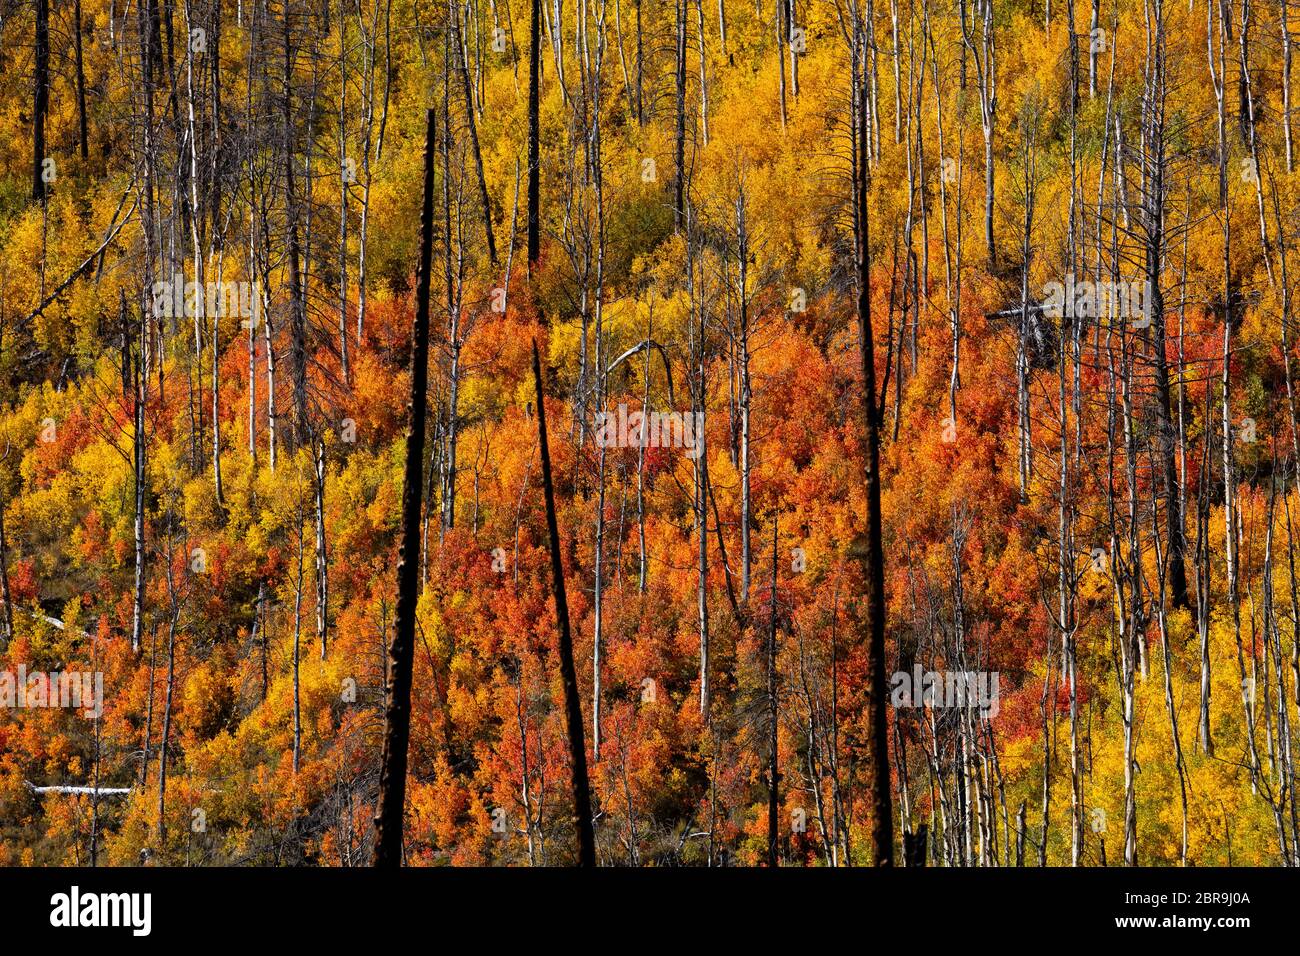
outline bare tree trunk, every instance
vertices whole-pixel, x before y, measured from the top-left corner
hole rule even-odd
[[[49,106],[50,77],[49,72],[49,0],[36,0],[35,51],[34,79],[35,87],[33,106],[33,162],[32,199],[44,202],[47,194],[45,178],[46,145],[45,138]]]
[[[708,472],[707,449],[705,444],[707,404],[707,332],[703,287],[697,292],[692,278],[689,282],[693,299],[698,301],[698,326],[691,336],[691,360],[694,367],[694,386],[692,390],[692,412],[698,425],[696,436],[694,479],[694,506],[697,540],[697,622],[699,634],[699,653],[700,711],[706,723],[710,720],[711,693],[710,682],[710,625],[708,609]],[[642,483],[644,466],[643,459],[638,462],[638,510],[643,513]],[[648,322],[646,352],[646,397],[649,393],[650,327]],[[646,565],[644,534],[644,513],[640,514],[642,549],[642,567]],[[690,244],[690,234],[695,231],[693,222],[688,230],[688,249]],[[705,264],[701,261],[700,270],[702,287]]]
[[[593,868],[596,864],[595,842],[583,727],[571,638],[561,550],[556,513],[546,426],[544,396],[539,355],[535,339],[533,345],[533,363],[537,416],[552,570],[554,600],[559,631],[559,651],[562,683],[564,690],[573,802],[578,842],[578,861],[580,866]]]
[[[171,529],[168,530],[166,557],[167,569],[166,573],[169,601],[171,606],[168,633],[168,659],[167,678],[159,755],[159,772],[156,828],[158,843],[158,852],[160,856],[166,851],[166,825],[165,816],[167,773],[167,764],[172,713],[172,703],[175,678],[175,641],[180,612],[174,577]]]
[[[788,29],[785,23],[786,9],[786,0],[775,0],[775,9],[774,24],[777,42],[777,55],[776,62],[778,77],[779,106],[782,129],[786,127],[788,120],[787,89],[785,66],[785,52]]]
[[[357,273],[358,302],[356,332],[358,346],[363,342],[367,302],[367,254],[369,230],[369,211],[371,191],[373,183],[372,162],[372,141],[374,130],[374,115],[375,95],[374,82],[375,48],[379,6],[377,1],[374,6],[370,33],[363,32],[365,75],[363,86],[365,103],[364,134],[362,144],[362,166],[364,181],[362,200]]]
[[[1199,474],[1197,501],[1197,531],[1196,554],[1197,604],[1196,620],[1200,647],[1200,679],[1198,741],[1205,756],[1214,756],[1214,746],[1210,710],[1212,691],[1210,656],[1211,580],[1210,556],[1209,552],[1210,492],[1209,486],[1211,475],[1210,461],[1212,450],[1209,438],[1212,425],[1211,390],[1207,386],[1204,411],[1207,433]]]
[[[644,43],[642,13],[643,0],[635,0],[636,9],[636,114],[639,125],[645,125],[644,96]]]
[[[685,182],[686,178],[685,161],[686,69],[686,8],[687,0],[674,0],[676,8],[675,21],[676,35],[675,98],[674,179],[674,228],[677,232],[682,229],[685,212]]]
[[[766,653],[767,686],[768,760],[767,780],[768,792],[768,867],[778,867],[778,810],[780,774],[779,769],[779,714],[777,664],[777,630],[778,612],[777,589],[777,573],[779,542],[779,516],[773,515],[773,551],[769,623]]]
[[[351,379],[348,343],[347,313],[348,295],[348,270],[347,255],[348,233],[348,201],[355,165],[350,165],[346,152],[347,130],[347,98],[348,76],[346,51],[347,45],[347,18],[343,5],[343,0],[339,0],[339,61],[338,159],[340,179],[338,268],[339,272],[339,340],[340,370],[345,383],[350,383]]]
[[[257,647],[260,653],[261,701],[265,701],[269,690],[268,645],[267,626],[264,619],[265,581],[259,581],[259,588],[255,602],[253,622],[250,637],[250,642]]]
[[[709,111],[707,65],[707,58],[705,42],[706,35],[702,5],[704,0],[696,0],[696,4],[700,85],[700,135],[703,145],[707,146],[709,142]]]
[[[595,193],[597,239],[595,309],[595,392],[597,407],[603,410],[606,406],[607,380],[604,320],[605,244],[604,180],[601,132],[602,72],[604,41],[596,46],[595,68],[592,74],[592,99],[591,140],[593,184]],[[597,475],[597,495],[594,552],[594,583],[593,604],[594,620],[593,665],[592,756],[594,764],[600,762],[602,741],[602,672],[601,667],[604,633],[605,562],[604,557],[607,452],[607,442],[601,442],[598,454]],[[603,32],[603,9],[597,20],[597,28]]]
[[[315,525],[316,634],[322,660],[326,659],[328,648],[329,611],[329,561],[326,532],[325,500],[326,482],[326,468],[324,440],[318,436],[315,440],[313,478]]]
[[[1286,168],[1289,175],[1294,169],[1294,157],[1291,114],[1291,91],[1292,47],[1293,40],[1289,28],[1289,0],[1280,0],[1280,21],[1282,40],[1282,119],[1285,147]]]
[[[290,326],[290,352],[294,394],[293,440],[295,448],[302,448],[309,443],[311,427],[308,410],[307,375],[306,310],[302,269],[302,253],[299,235],[299,218],[295,182],[292,114],[292,65],[293,57],[289,18],[286,17],[284,28],[284,77],[282,111],[285,156],[285,203],[288,222],[288,259]]]
[[[986,250],[990,265],[996,265],[996,250],[994,232],[994,159],[993,140],[997,111],[996,53],[993,0],[982,0],[979,4],[983,9],[980,39],[978,47],[962,15],[963,48],[969,51],[976,70],[976,78],[984,143],[985,161],[984,165],[985,181],[984,227]]]
[[[384,744],[381,767],[373,867],[399,868],[403,855],[403,825],[411,708],[411,696],[420,542],[420,525],[427,402],[430,279],[433,238],[433,207],[435,139],[435,111],[428,108],[426,116],[421,242],[417,268],[416,313],[413,321],[410,398],[408,407],[409,425],[406,440],[402,511],[402,534],[398,573],[398,598],[393,638],[389,653]]]
[[[293,731],[292,770],[295,775],[299,772],[302,729],[301,712],[300,662],[304,565],[304,548],[303,531],[304,511],[301,498],[302,490],[300,473],[298,490],[299,496],[297,512],[297,563],[295,596],[292,664],[293,686]]]
[[[0,492],[0,598],[3,602],[3,614],[0,618],[0,622],[3,626],[3,636],[4,640],[2,649],[6,649],[13,638],[14,633],[12,600],[8,572],[8,547],[5,518],[8,502],[8,495]]]
[[[530,277],[539,257],[540,245],[540,155],[539,132],[539,92],[541,21],[541,0],[532,0],[531,28],[529,54],[528,137],[528,204],[527,251]]]
[[[145,414],[148,380],[145,358],[146,341],[149,334],[149,318],[142,310],[138,330],[136,353],[132,364],[133,456],[134,515],[133,520],[134,572],[132,639],[132,652],[139,653],[142,636],[146,579],[145,527],[146,481],[146,453]]]
[[[275,473],[277,462],[278,432],[278,422],[276,388],[276,369],[273,320],[269,307],[264,309],[264,337],[266,353],[267,405],[268,420],[267,425],[268,462],[271,473]],[[269,250],[262,248],[264,284],[269,278]],[[264,285],[264,306],[269,298],[269,286]]]
[[[102,744],[101,721],[102,713],[97,713],[94,717],[93,746],[93,777],[92,810],[90,845],[90,864],[92,868],[97,866],[99,834],[99,809]],[[92,638],[92,672],[99,669],[97,643],[98,627]]]
[[[886,689],[885,634],[886,605],[879,465],[880,411],[877,397],[871,308],[868,189],[870,185],[865,163],[869,147],[865,123],[859,130],[857,191],[858,219],[858,320],[861,351],[864,442],[864,482],[867,494],[866,531],[851,545],[851,555],[861,561],[866,587],[863,627],[866,650],[868,733],[866,751],[866,772],[871,821],[870,826],[873,864],[885,867],[893,867],[892,799],[888,758],[888,735],[885,702]],[[866,83],[860,85],[861,115],[866,116]]]
[[[741,477],[741,559],[742,599],[747,601],[750,593],[752,556],[751,541],[751,461],[750,452],[752,395],[750,373],[750,321],[747,283],[750,260],[747,205],[743,181],[739,188],[735,207],[739,293],[739,383],[740,393],[738,399],[740,423],[739,430],[739,461]]]
[[[1033,252],[1033,233],[1036,191],[1035,179],[1037,164],[1033,143],[1033,132],[1026,123],[1024,146],[1024,188],[1025,206],[1022,239],[1021,311],[1016,350],[1019,500],[1022,505],[1029,504],[1029,485],[1033,472],[1032,431],[1029,386],[1029,357],[1027,353],[1027,338],[1029,334],[1029,275]]]
[[[1166,166],[1165,147],[1166,45],[1162,3],[1156,3],[1151,43],[1152,55],[1147,71],[1143,110],[1144,133],[1141,144],[1144,152],[1143,199],[1143,236],[1147,289],[1146,316],[1151,328],[1154,385],[1157,395],[1158,429],[1157,441],[1165,490],[1165,497],[1171,598],[1174,608],[1189,608],[1189,598],[1186,572],[1182,498],[1176,467],[1176,436],[1171,410],[1164,297],[1161,285],[1165,238],[1165,216]]]
[[[73,8],[74,26],[74,42],[76,85],[80,155],[83,160],[88,159],[88,133],[84,67],[83,62],[83,37],[81,4],[80,0],[74,0]]]
[[[459,0],[449,0],[452,34],[451,43],[455,50],[456,59],[462,83],[466,106],[466,114],[479,188],[489,259],[494,265],[499,261],[492,222],[492,216],[483,163],[473,99],[472,85],[467,66],[460,26],[458,6]]]
[[[638,587],[640,593],[645,594],[647,589],[649,558],[646,537],[645,508],[645,484],[646,442],[638,440],[636,498],[639,548]],[[653,305],[651,304],[647,319],[644,353],[642,409],[643,423],[650,412],[650,394],[651,340],[653,332]]]

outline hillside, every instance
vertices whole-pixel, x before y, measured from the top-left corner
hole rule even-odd
[[[1294,250],[1300,189],[1291,112],[1294,5],[1120,0],[780,0],[774,5],[651,0],[263,2],[259,0],[0,0],[0,794],[0,865],[366,865],[371,857],[394,623],[428,109],[434,120],[429,364],[404,846],[409,865],[569,865],[578,854],[531,349],[538,348],[599,864],[848,866],[872,863],[884,773],[893,853],[936,865],[1300,865],[1300,675]],[[870,436],[878,426],[884,659],[872,654]],[[530,22],[540,23],[536,201],[530,192]],[[84,706],[52,706],[49,674],[86,675]]]

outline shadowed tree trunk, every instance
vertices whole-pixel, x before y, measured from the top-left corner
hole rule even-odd
[[[429,108],[426,118],[423,201],[421,216],[421,241],[417,271],[416,313],[413,326],[409,415],[410,422],[406,440],[402,510],[402,533],[398,571],[398,593],[393,640],[390,647],[384,742],[372,866],[390,868],[402,865],[402,835],[409,738],[414,639],[418,579],[428,374],[429,300],[433,223],[435,112]]]
[[[868,179],[866,160],[868,154],[867,125],[860,121],[858,134],[857,195],[858,314],[862,369],[864,483],[867,491],[866,532],[851,544],[851,555],[861,561],[866,585],[863,634],[867,647],[867,708],[868,726],[866,772],[871,821],[870,829],[873,863],[878,866],[893,867],[892,806],[888,760],[888,735],[885,708],[885,604],[879,457],[880,411],[876,396],[873,337],[870,301]],[[860,116],[867,116],[867,86],[862,82],[858,94],[861,99]]]
[[[539,257],[539,237],[540,225],[539,212],[540,190],[539,123],[539,81],[540,59],[540,0],[532,0],[531,26],[529,54],[528,175],[528,211],[527,232],[529,274]]]
[[[564,692],[575,820],[579,843],[579,865],[590,868],[596,866],[594,837],[582,715],[578,693],[555,505],[545,418],[544,398],[538,350],[535,339],[533,345],[533,360],[540,449],[552,569],[556,616],[559,629],[559,647],[562,683]]]
[[[299,229],[299,210],[296,195],[293,142],[294,138],[292,81],[294,56],[290,19],[286,16],[284,28],[284,57],[283,118],[285,158],[285,205],[288,222],[288,266],[290,329],[291,338],[290,353],[293,381],[294,418],[292,430],[295,448],[305,447],[313,436],[308,410],[307,351],[307,321],[304,291],[306,281],[302,268],[303,255]],[[308,174],[308,207],[310,211],[310,174]],[[308,252],[310,248],[310,220],[308,220]]]
[[[82,16],[80,0],[74,0],[74,40],[75,62],[80,154],[83,160],[88,158],[88,133],[82,36]]]
[[[675,123],[674,154],[674,227],[676,232],[682,229],[684,212],[685,156],[685,117],[686,69],[686,0],[677,0],[676,7]]]
[[[766,650],[769,764],[767,773],[768,793],[768,867],[778,867],[778,814],[780,774],[779,769],[778,727],[777,648],[777,578],[779,519],[774,515],[773,534],[773,553],[768,637]]]
[[[1177,436],[1171,410],[1171,396],[1164,298],[1161,286],[1165,240],[1166,155],[1165,150],[1165,36],[1161,8],[1157,5],[1155,12],[1153,47],[1143,107],[1144,137],[1148,174],[1143,183],[1143,223],[1142,232],[1145,280],[1148,285],[1145,322],[1149,323],[1159,430],[1157,441],[1161,457],[1160,464],[1164,484],[1169,564],[1168,581],[1173,607],[1186,609],[1190,606],[1186,570],[1182,494],[1176,467]]]
[[[32,198],[38,202],[46,198],[46,186],[44,177],[45,143],[45,128],[49,107],[49,0],[37,0],[35,35],[35,85],[33,109],[33,175]]]
[[[477,177],[484,221],[485,235],[489,257],[494,266],[498,261],[498,256],[492,223],[491,208],[486,182],[477,124],[472,84],[467,65],[464,40],[461,35],[458,6],[459,0],[451,0],[449,12],[452,31],[451,39],[465,98],[466,116]]]
[[[14,632],[12,603],[8,572],[8,548],[4,514],[8,504],[8,495],[0,494],[0,599],[3,603],[3,613],[0,617],[0,622],[3,626],[3,644],[0,649],[7,648],[13,637]],[[5,456],[7,457],[9,450],[7,446]]]

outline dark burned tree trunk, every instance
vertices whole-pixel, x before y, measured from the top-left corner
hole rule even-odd
[[[851,546],[851,554],[862,563],[866,587],[863,637],[867,643],[868,692],[867,697],[868,729],[866,763],[868,799],[871,810],[871,840],[874,865],[893,867],[892,814],[886,713],[885,639],[885,607],[881,503],[879,471],[880,411],[876,395],[872,324],[870,307],[868,177],[867,169],[868,135],[866,122],[860,119],[856,178],[858,279],[858,312],[862,370],[864,484],[867,492],[867,529]],[[858,93],[861,104],[859,117],[868,116],[867,88],[864,81]]]
[[[773,536],[773,555],[770,602],[770,616],[767,646],[767,689],[769,746],[768,790],[768,865],[774,868],[778,866],[778,812],[780,775],[779,770],[778,734],[777,641],[777,628],[778,606],[777,598],[778,524],[779,519],[774,515]]]
[[[914,834],[903,834],[904,852],[904,864],[909,868],[926,866],[927,858],[928,824],[921,823]]]
[[[306,309],[302,268],[303,253],[299,236],[299,213],[296,194],[296,179],[294,170],[292,84],[294,54],[292,48],[291,19],[286,15],[284,25],[284,66],[283,117],[285,160],[285,203],[288,222],[288,269],[290,304],[291,359],[293,378],[295,416],[293,426],[295,446],[299,448],[306,446],[313,435],[308,409]]]
[[[544,409],[544,396],[538,351],[535,339],[533,345],[533,359],[540,451],[550,548],[556,613],[559,630],[559,647],[562,683],[564,690],[574,809],[579,842],[579,865],[590,868],[596,865],[595,848],[582,716],[578,693],[555,505]]]
[[[37,0],[35,35],[35,84],[33,118],[33,177],[32,196],[34,200],[43,201],[46,196],[44,173],[45,147],[45,129],[49,108],[49,0]]]
[[[540,32],[540,0],[532,0],[531,25],[529,53],[528,182],[527,256],[530,274],[539,257],[540,245],[539,237],[540,227],[539,203],[540,199],[539,110]]]
[[[644,126],[645,122],[644,99],[644,41],[642,11],[642,0],[636,0],[636,113],[638,124]]]
[[[677,0],[676,25],[675,107],[676,121],[674,143],[675,178],[674,183],[674,230],[682,230],[684,212],[685,156],[685,106],[686,84],[686,0]]]
[[[458,0],[451,0],[449,13],[452,32],[451,42],[454,49],[465,100],[467,122],[476,170],[483,214],[486,240],[489,257],[494,266],[499,262],[492,222],[491,207],[485,176],[477,124],[472,83],[468,69],[465,42],[461,31],[458,8]]]
[[[83,160],[88,158],[88,130],[82,36],[82,17],[80,0],[74,0],[74,44],[77,100],[79,123],[79,139],[80,155]]]
[[[1177,435],[1171,410],[1171,390],[1168,364],[1165,307],[1160,283],[1165,246],[1165,201],[1167,164],[1165,150],[1165,59],[1164,23],[1161,17],[1156,24],[1157,33],[1152,73],[1145,98],[1143,119],[1149,174],[1145,179],[1143,200],[1144,214],[1143,234],[1145,279],[1148,285],[1145,318],[1151,330],[1151,346],[1159,423],[1158,445],[1164,484],[1169,555],[1169,579],[1173,606],[1184,609],[1190,607],[1186,569],[1183,503],[1176,465]],[[1157,6],[1157,19],[1162,16]]]
[[[0,600],[3,604],[3,612],[0,616],[0,623],[3,627],[3,640],[0,644],[0,650],[7,649],[13,638],[14,631],[12,602],[8,572],[8,547],[4,513],[8,505],[9,498],[0,484]],[[8,457],[10,448],[7,444],[4,454],[0,461]],[[4,480],[0,475],[0,483]]]
[[[433,223],[435,112],[427,110],[420,253],[417,268],[416,312],[413,326],[409,415],[410,422],[406,440],[402,510],[402,535],[398,568],[398,590],[394,635],[389,651],[385,728],[372,866],[398,868],[402,861],[402,837],[409,737],[415,622],[418,582],[427,396],[429,324],[429,300]]]

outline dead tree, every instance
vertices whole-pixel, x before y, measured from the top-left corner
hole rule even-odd
[[[1171,410],[1171,394],[1163,291],[1161,287],[1166,227],[1165,220],[1165,201],[1167,162],[1165,148],[1166,47],[1161,5],[1156,4],[1151,61],[1148,66],[1143,111],[1144,174],[1142,178],[1143,200],[1141,236],[1149,300],[1146,305],[1151,337],[1151,350],[1157,401],[1159,464],[1165,491],[1169,568],[1169,583],[1173,607],[1188,609],[1189,600],[1185,561],[1182,494],[1176,467],[1176,436]]]
[[[477,176],[489,259],[494,265],[499,262],[492,222],[491,208],[485,176],[475,111],[471,81],[466,60],[464,40],[461,35],[458,7],[459,0],[450,0],[449,6],[450,22],[452,33],[450,40],[454,50],[464,94],[468,127]]]
[[[529,57],[528,144],[528,188],[527,253],[530,276],[539,257],[540,247],[540,220],[539,216],[540,188],[539,123],[539,88],[541,19],[541,0],[532,0]]]
[[[996,54],[993,0],[979,0],[976,5],[977,11],[982,8],[981,29],[978,44],[963,15],[961,24],[964,48],[970,55],[975,69],[985,156],[984,170],[985,181],[984,227],[986,250],[990,266],[996,266],[996,250],[994,232],[995,187],[993,138],[996,122],[998,100],[997,95]],[[978,14],[973,10],[971,20]]]
[[[535,339],[533,345],[533,364],[539,436],[556,614],[559,631],[559,650],[562,681],[564,692],[575,820],[579,844],[579,866],[590,867],[596,866],[594,837],[582,715],[578,692],[570,629],[546,428],[544,398],[538,350]]]
[[[80,0],[74,0],[73,8],[74,26],[74,54],[78,116],[79,146],[80,155],[83,160],[88,159],[88,133],[84,62],[83,58],[82,15]]]
[[[423,200],[421,215],[421,241],[417,271],[416,312],[413,322],[409,424],[406,440],[402,510],[402,534],[398,567],[398,593],[393,640],[390,647],[384,741],[372,866],[394,868],[401,866],[404,808],[409,738],[414,641],[418,578],[428,377],[429,297],[432,248],[435,133],[435,111],[429,108],[426,117]]]
[[[674,229],[679,232],[683,226],[685,177],[685,109],[686,87],[686,0],[676,0],[675,23],[676,27],[675,48],[676,52],[675,75],[674,193]]]
[[[35,35],[35,86],[33,106],[33,177],[32,196],[34,200],[43,202],[46,197],[45,160],[45,128],[49,110],[49,0],[37,0]]]
[[[892,807],[888,761],[888,734],[885,707],[885,603],[879,454],[881,409],[877,400],[871,308],[867,155],[869,150],[867,126],[861,121],[858,128],[856,174],[858,298],[857,306],[862,369],[862,417],[864,437],[863,478],[867,493],[866,531],[851,545],[851,554],[862,563],[866,587],[862,632],[867,648],[867,708],[868,724],[866,771],[873,863],[878,866],[893,866]],[[860,117],[867,115],[867,85],[859,83]]]
[[[768,745],[769,749],[767,777],[768,795],[768,866],[774,868],[778,866],[778,814],[780,774],[778,737],[779,719],[777,671],[777,624],[778,618],[777,579],[779,529],[779,518],[774,515],[773,534],[773,549],[769,623],[766,648]]]

